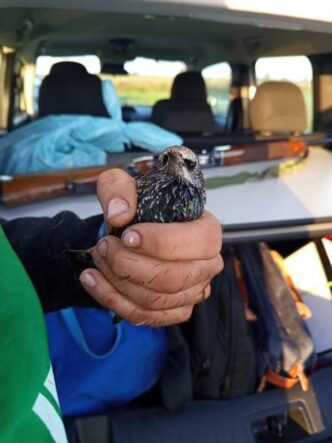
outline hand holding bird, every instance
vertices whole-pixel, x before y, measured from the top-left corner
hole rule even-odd
[[[102,304],[133,323],[161,326],[184,321],[190,317],[194,305],[206,299],[210,292],[209,283],[212,277],[222,269],[221,248],[221,229],[219,223],[211,213],[204,212],[205,196],[203,177],[195,155],[187,148],[170,148],[160,155],[153,170],[136,181],[122,170],[110,170],[101,175],[98,182],[98,193],[108,226],[121,229],[117,232],[121,239],[111,236],[104,237],[93,250],[92,257],[98,269],[86,269],[81,276],[81,282],[91,295]],[[192,220],[187,223],[180,220]]]

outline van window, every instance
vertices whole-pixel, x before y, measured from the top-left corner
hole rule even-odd
[[[309,60],[306,56],[287,56],[285,57],[271,57],[258,59],[255,65],[255,72],[257,85],[270,80],[277,81],[288,81],[294,83],[300,88],[303,94],[306,106],[307,116],[307,130],[312,130],[313,122],[313,93],[312,78],[313,80],[312,66]]]
[[[111,79],[117,91],[120,101],[123,106],[153,106],[157,101],[170,98],[171,88],[174,78],[178,73],[186,71],[186,64],[181,61],[167,61],[141,57],[136,57],[135,59],[124,63],[125,74],[110,75],[106,74],[101,74],[101,78]]]
[[[101,69],[101,63],[99,57],[95,55],[84,55],[82,56],[65,56],[61,57],[47,56],[39,56],[36,61],[36,75],[42,78],[49,74],[51,67],[56,63],[64,61],[71,61],[75,62],[80,63],[85,66],[85,67],[90,74],[99,74]]]
[[[207,90],[208,100],[213,112],[216,117],[220,117],[226,119],[228,109],[229,105],[229,92],[232,76],[232,72],[229,63],[225,62],[222,62],[217,64],[211,65],[207,67],[202,70],[202,75],[205,81]]]

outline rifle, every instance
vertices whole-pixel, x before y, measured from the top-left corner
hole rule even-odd
[[[260,141],[249,144],[237,145],[227,145],[215,147],[213,152],[209,153],[205,151],[198,155],[200,161],[201,167],[228,166],[254,162],[273,160],[302,157],[306,156],[308,152],[308,147],[306,143],[300,140],[280,140],[278,141]]]
[[[132,175],[138,175],[146,172],[152,168],[154,159],[153,155],[138,158],[128,165],[120,164],[111,164],[98,167],[93,167],[19,175],[13,176],[0,176],[0,204],[8,207],[40,201],[71,194],[87,194],[96,192],[96,185],[98,177],[103,171],[113,168],[119,168],[124,169]],[[216,167],[268,160],[306,156],[307,146],[303,141],[280,141],[268,142],[264,141],[246,145],[224,146],[217,147],[211,152],[203,151],[197,155],[202,168]]]
[[[41,173],[24,174],[12,176],[4,175],[0,176],[0,203],[6,207],[15,206],[49,199],[62,196],[73,193],[78,193],[83,194],[95,192],[98,176],[104,171],[111,168],[121,167],[124,165],[105,165],[105,166],[74,169]]]

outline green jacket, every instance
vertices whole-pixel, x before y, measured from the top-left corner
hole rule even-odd
[[[49,358],[43,313],[35,290],[21,263],[9,243],[0,226],[0,327],[2,332],[0,340],[0,378],[1,382],[0,393],[0,443],[66,443],[67,441],[59,407],[52,369]]]

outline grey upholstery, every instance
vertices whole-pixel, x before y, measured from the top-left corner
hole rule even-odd
[[[214,117],[210,106],[207,101],[205,84],[202,75],[198,72],[188,72],[178,74],[175,78],[173,84],[170,99],[157,102],[153,108],[152,117],[153,122],[167,129],[180,133],[187,132],[198,133],[213,132],[215,127]]]

